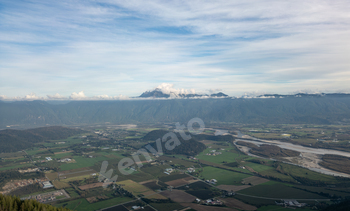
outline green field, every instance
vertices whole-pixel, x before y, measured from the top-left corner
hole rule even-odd
[[[292,208],[287,208],[280,206],[274,205],[271,205],[267,206],[263,206],[257,209],[257,211],[285,211],[289,210],[290,211],[291,209]],[[310,211],[313,209],[305,208],[299,208],[297,210],[306,211]]]
[[[241,183],[242,179],[252,176],[250,175],[244,174],[222,169],[221,169],[208,166],[203,168],[203,172],[200,173],[200,177],[202,177],[209,180],[211,179],[215,179],[219,182],[216,183],[216,185],[223,185],[221,184],[230,185],[242,185]]]
[[[251,167],[254,170],[258,172],[269,170],[274,169],[273,167],[260,164],[248,162],[244,162],[243,164],[242,162],[242,165]]]
[[[166,175],[164,174],[164,170],[167,168],[168,168],[170,167],[166,165],[161,165],[163,166],[150,166],[142,167],[141,169],[142,171],[151,175],[155,177],[158,177]]]
[[[292,165],[281,163],[283,164],[279,164],[282,166],[282,170],[290,175],[291,175],[294,177],[301,177],[316,181],[319,181],[329,183],[335,183],[337,182],[336,178],[332,176],[319,173],[309,170],[308,169]]]
[[[54,205],[57,207],[65,207],[72,210],[83,211],[92,211],[108,207],[119,204],[127,202],[132,200],[131,198],[125,197],[116,197],[114,198],[90,204],[86,199],[79,199],[71,201],[58,204]]]
[[[74,158],[76,162],[74,163],[66,163],[61,165],[60,167],[61,171],[71,170],[74,169],[86,167],[90,167],[94,165],[96,163],[100,161],[108,160],[108,158],[104,157],[100,156],[102,157],[87,158],[79,156],[73,156],[73,160]]]
[[[183,206],[182,206],[178,203],[150,203],[151,206],[155,208],[159,211],[163,211],[176,210],[180,210],[184,208]]]
[[[320,195],[308,192],[298,189],[281,184],[271,184],[269,185],[258,185],[242,190],[238,191],[238,193],[253,196],[254,196],[279,199],[326,199],[326,197],[320,196]]]
[[[76,192],[77,191],[72,188],[66,188],[65,190],[70,196],[70,197],[74,198],[75,197],[79,197],[79,194]]]
[[[196,157],[196,158],[219,164],[222,164],[223,161],[225,161],[229,163],[232,162],[236,162],[238,158],[241,159],[247,156],[244,156],[238,153],[236,153],[234,148],[228,148],[224,150],[226,151],[218,150],[216,151],[221,152],[222,152],[222,154],[214,156],[212,155],[205,155],[214,149],[208,148],[205,150],[197,156]]]
[[[116,168],[115,170],[115,174],[118,174],[118,181],[128,180],[132,180],[136,182],[141,182],[149,180],[155,179],[155,177],[149,174],[138,170],[138,171],[131,173],[133,174],[128,175],[124,175],[120,173]]]
[[[29,167],[34,165],[30,163],[25,163],[27,164],[22,164],[18,165],[8,166],[0,167],[0,171],[8,170],[13,169],[15,169],[25,167]]]
[[[268,170],[259,172],[262,176],[267,177],[272,177],[280,179],[282,181],[296,183],[298,182],[290,176],[288,175],[282,174],[278,172],[274,169],[272,169]]]
[[[60,159],[64,157],[72,157],[72,153],[68,152],[69,153],[63,153],[52,155],[51,158],[56,158]]]

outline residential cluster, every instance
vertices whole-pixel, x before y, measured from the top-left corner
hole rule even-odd
[[[48,179],[46,178],[42,178],[40,179],[31,179],[17,180],[9,182],[4,185],[2,189],[4,190],[0,193],[1,194],[7,194],[19,188],[24,187],[29,185],[38,183],[41,184],[46,181],[48,181]]]
[[[306,203],[300,203],[296,200],[290,199],[285,199],[287,200],[282,200],[282,202],[278,203],[280,202],[275,202],[277,206],[278,205],[286,207],[303,207],[307,205]]]
[[[174,170],[172,168],[168,168],[166,169],[165,169],[164,173],[168,175],[170,175]]]
[[[41,170],[38,168],[30,168],[26,170],[17,170],[21,173],[24,173],[37,172]]]
[[[191,173],[195,172],[195,168],[191,167],[189,168],[187,168],[187,172],[190,173]]]
[[[215,150],[211,150],[210,153],[206,153],[206,155],[212,156],[216,156],[222,154],[222,152],[218,152]]]
[[[39,202],[43,203],[51,201],[54,201],[60,199],[69,198],[69,195],[63,190],[57,190],[59,191],[55,191],[47,193],[40,194],[27,197],[23,198],[21,198],[22,200],[29,199],[33,199],[38,201]]]
[[[73,162],[76,160],[68,158],[63,158],[65,159],[58,160],[58,162]]]
[[[212,206],[222,206],[223,204],[223,202],[217,199],[213,199],[215,198],[211,199],[208,199],[202,202],[202,204]],[[197,203],[198,203],[201,201],[198,199],[196,199]]]

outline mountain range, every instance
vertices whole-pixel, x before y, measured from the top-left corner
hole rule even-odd
[[[323,124],[350,124],[350,95],[333,94],[335,95],[325,95],[321,97],[310,96],[274,98],[225,98],[191,99],[145,100],[139,99],[119,101],[72,101],[65,104],[51,104],[45,101],[20,101],[8,102],[0,101],[0,129],[11,128],[29,128],[42,126],[63,125],[105,124],[106,122],[110,124],[141,123],[161,123],[188,122],[191,118],[198,117],[202,119],[206,122],[223,122],[246,123],[250,124],[255,123],[265,123],[272,124],[276,123],[294,124],[298,123]]]
[[[221,92],[212,94],[196,94],[192,93],[190,94],[182,93],[178,93],[174,92],[164,93],[161,89],[157,88],[151,91],[147,91],[143,93],[138,97],[143,98],[226,98],[229,96]]]

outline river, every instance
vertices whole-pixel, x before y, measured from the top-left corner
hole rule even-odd
[[[281,148],[297,151],[301,153],[299,157],[287,158],[290,162],[282,161],[283,162],[289,163],[300,166],[305,167],[313,171],[325,174],[337,176],[350,177],[350,175],[345,173],[339,172],[329,169],[323,167],[318,164],[321,160],[322,155],[329,154],[342,155],[340,156],[350,157],[350,153],[348,152],[341,151],[329,149],[324,149],[307,147],[290,143],[273,140],[267,140],[259,139],[243,134],[239,131],[235,131],[237,134],[236,141],[240,141],[252,143],[258,145],[264,144],[268,144],[275,145]],[[257,157],[249,153],[248,153],[248,155]],[[245,151],[246,154],[246,148]]]

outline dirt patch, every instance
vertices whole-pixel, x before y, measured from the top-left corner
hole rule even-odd
[[[233,185],[220,185],[218,186],[217,187],[217,188],[228,191],[232,191],[236,192],[240,190],[247,189],[245,188],[249,188],[252,186],[248,185],[243,185],[239,186]]]
[[[86,168],[87,169],[81,169],[78,171],[69,171],[59,172],[59,175],[60,179],[65,179],[69,178],[82,176],[86,175],[90,175],[94,173],[96,173],[96,171],[95,170]]]
[[[250,205],[244,203],[234,198],[219,198],[219,200],[223,201],[226,206],[239,209],[241,210],[245,210],[249,211],[256,210],[257,208],[257,207]]]
[[[162,188],[162,187],[166,187],[169,186],[164,183],[160,181],[154,181],[156,180],[146,183],[141,184],[149,188],[150,189],[154,190],[158,190]]]
[[[223,207],[219,207],[211,206],[201,205],[193,203],[180,203],[182,206],[189,207],[198,211],[238,211],[235,209]]]
[[[84,190],[85,190],[89,189],[103,186],[104,183],[100,182],[98,183],[94,183],[81,186],[79,186],[79,189]]]
[[[86,198],[86,199],[89,203],[93,203],[99,201],[99,200],[108,199],[108,197],[104,195],[100,196]]]
[[[144,185],[142,184],[153,182],[157,180],[148,180],[146,181],[139,182],[139,184]]]
[[[103,155],[108,158],[117,159],[121,157],[118,156],[113,154],[109,154],[107,155]]]
[[[198,141],[206,145],[212,144],[216,142],[215,141],[207,140],[201,140],[203,141]]]
[[[55,187],[57,189],[61,189],[70,187],[71,186],[67,183],[56,180],[54,181],[52,181],[52,183]]]
[[[96,197],[88,197],[90,198],[86,198],[86,199],[89,203],[93,203],[98,201]]]
[[[189,181],[193,179],[192,177],[186,177],[188,178],[184,178],[171,181],[167,182],[164,183],[168,185],[170,186],[177,187],[184,185],[189,184]]]
[[[56,152],[54,153],[55,155],[60,154],[69,153],[74,151],[62,151],[60,152]]]
[[[88,170],[93,170],[86,167],[83,168],[75,169],[72,170],[62,171],[59,172],[60,175],[63,175],[71,173],[83,171]]]
[[[58,175],[57,172],[53,172],[55,173],[48,173],[44,175],[48,178],[48,179],[52,181],[53,180],[54,180],[58,179]]]
[[[253,173],[259,173],[255,171],[255,170],[248,166],[245,166],[246,169]]]
[[[249,177],[242,180],[242,183],[246,185],[250,184],[253,185],[258,185],[269,181],[269,180],[264,178],[253,176],[251,177]]]
[[[167,190],[160,193],[164,196],[171,199],[176,202],[193,202],[196,198],[196,197],[185,192],[180,190],[175,190],[169,191],[171,190]]]
[[[145,198],[152,199],[166,199],[168,198],[160,194],[156,193],[153,192],[153,193],[149,195],[145,195]]]

